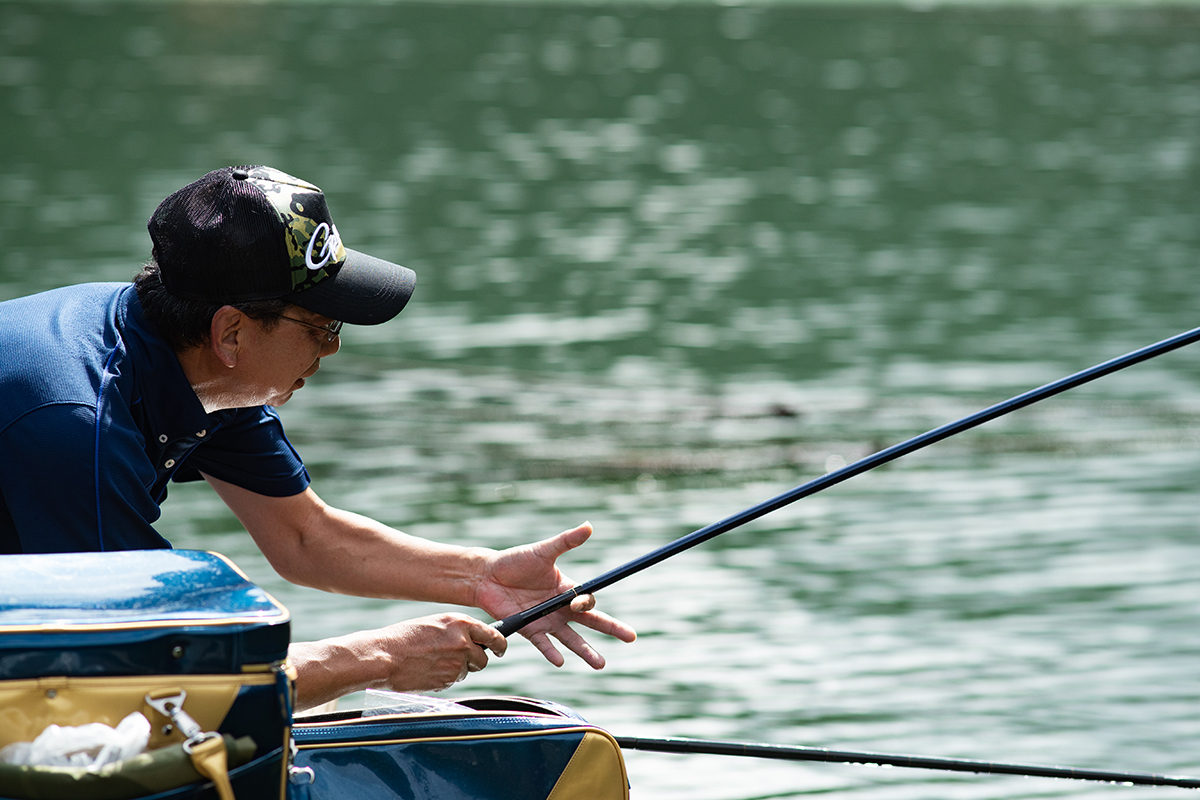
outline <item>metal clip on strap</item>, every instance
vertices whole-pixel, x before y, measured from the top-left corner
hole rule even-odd
[[[148,693],[145,698],[146,703],[157,712],[170,719],[179,731],[189,740],[203,734],[202,727],[182,708],[187,696],[187,692],[181,689],[174,694],[153,697],[155,693]]]
[[[187,738],[183,745],[184,752],[188,754],[196,771],[202,776],[212,781],[221,800],[236,800],[228,775],[227,754],[224,738],[216,732],[204,732],[200,726],[183,708],[187,692],[181,689],[175,694],[156,698],[148,693],[145,698],[147,704],[164,716],[170,718],[179,731]]]

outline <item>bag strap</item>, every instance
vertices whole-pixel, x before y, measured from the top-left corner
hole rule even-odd
[[[188,754],[196,771],[202,776],[212,781],[221,800],[236,800],[228,774],[228,765],[226,745],[223,736],[214,732],[205,732],[183,708],[187,692],[180,689],[167,692],[151,692],[146,695],[145,700],[151,707],[169,718],[188,739],[183,743],[183,751]]]
[[[236,800],[228,774],[226,743],[221,735],[209,733],[201,735],[198,741],[194,738],[184,743],[183,749],[189,756],[196,771],[213,782],[220,800]]]

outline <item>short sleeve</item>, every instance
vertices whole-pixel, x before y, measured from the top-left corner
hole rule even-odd
[[[198,479],[200,472],[260,494],[275,497],[288,497],[304,491],[310,483],[309,476],[300,457],[286,437],[281,421],[273,408],[265,407],[240,409],[205,441],[193,450],[175,476],[176,481]]]

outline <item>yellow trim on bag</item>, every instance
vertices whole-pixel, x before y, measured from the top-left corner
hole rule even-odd
[[[0,682],[0,747],[14,742],[33,741],[48,725],[76,726],[98,721],[114,727],[128,714],[138,712],[145,714],[152,724],[151,748],[157,748],[184,739],[177,730],[165,736],[162,729],[170,721],[144,703],[146,693],[179,688],[187,692],[184,709],[206,731],[217,729],[233,704],[242,686],[275,685],[276,678],[273,672],[241,675],[110,676],[102,677],[51,677]]]
[[[629,785],[624,761],[619,746],[613,737],[604,730],[588,730],[546,800],[626,800],[629,796]],[[620,776],[614,781],[614,773]]]

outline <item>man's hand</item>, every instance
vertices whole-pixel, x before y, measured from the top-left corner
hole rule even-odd
[[[295,643],[289,649],[289,660],[297,671],[297,705],[299,710],[319,705],[351,692],[371,688],[395,691],[441,691],[488,664],[487,648],[501,656],[508,646],[505,638],[489,625],[463,614],[445,613],[400,622],[381,629],[364,631],[315,642]]]
[[[489,559],[476,595],[476,606],[499,619],[529,608],[568,590],[575,584],[557,569],[556,558],[586,542],[593,530],[589,522],[545,540],[493,553]],[[577,622],[600,633],[628,642],[634,641],[637,632],[620,621],[594,610],[595,598],[591,595],[583,595],[574,599],[569,606],[529,624],[521,631],[553,665],[561,667],[566,661],[550,639],[551,635],[595,669],[602,669],[606,661],[568,623]]]

